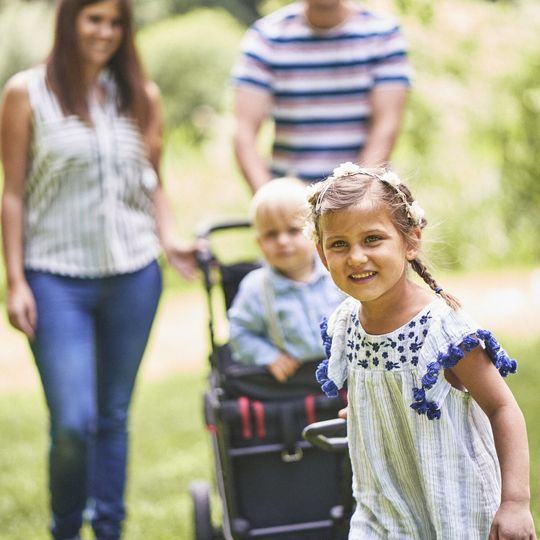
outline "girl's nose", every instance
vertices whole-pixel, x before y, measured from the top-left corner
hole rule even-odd
[[[367,262],[368,258],[366,253],[363,247],[358,245],[354,245],[350,250],[349,255],[349,260],[351,264],[362,264]]]

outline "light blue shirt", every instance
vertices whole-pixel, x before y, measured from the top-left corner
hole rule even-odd
[[[291,356],[300,361],[322,359],[324,355],[319,326],[322,317],[328,317],[346,296],[336,286],[317,256],[315,256],[315,270],[309,282],[300,282],[289,279],[268,266],[252,271],[242,280],[238,292],[228,313],[230,325],[230,343],[235,359],[246,364],[266,365],[274,361],[280,353],[280,349],[272,342],[265,308],[264,291],[265,286],[271,286],[273,290],[274,302],[273,310],[283,338],[285,351]]]

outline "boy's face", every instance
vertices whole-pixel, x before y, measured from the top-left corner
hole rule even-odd
[[[277,270],[291,279],[296,279],[313,266],[314,256],[314,244],[303,233],[304,222],[302,218],[283,212],[267,213],[263,217],[259,217],[256,222],[257,236],[257,241],[268,263]]]

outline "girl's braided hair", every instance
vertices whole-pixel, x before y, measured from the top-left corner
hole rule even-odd
[[[407,186],[403,184],[395,173],[384,168],[362,168],[349,162],[341,165],[335,169],[333,174],[322,182],[312,185],[308,197],[309,214],[307,219],[306,232],[319,244],[322,237],[321,218],[324,214],[344,209],[354,205],[367,198],[386,206],[389,210],[394,225],[403,237],[407,243],[415,243],[414,230],[423,229],[427,224],[422,208],[418,205]],[[422,261],[417,257],[409,262],[411,267],[434,292],[442,297],[450,307],[458,310],[461,306],[459,300],[441,288]]]

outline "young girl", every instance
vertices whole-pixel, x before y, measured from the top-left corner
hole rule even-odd
[[[319,366],[317,377],[327,395],[335,395],[348,377],[348,435],[354,476],[353,489],[357,504],[351,523],[350,539],[470,540],[536,539],[529,507],[529,459],[525,422],[515,399],[502,378],[517,368],[489,331],[478,328],[460,309],[459,303],[438,285],[418,257],[422,230],[426,224],[421,208],[395,174],[383,169],[361,169],[349,162],[335,169],[331,177],[314,187],[309,200],[311,211],[310,224],[320,256],[336,284],[349,296],[322,327],[328,359]],[[413,283],[407,273],[409,264],[431,290]]]

